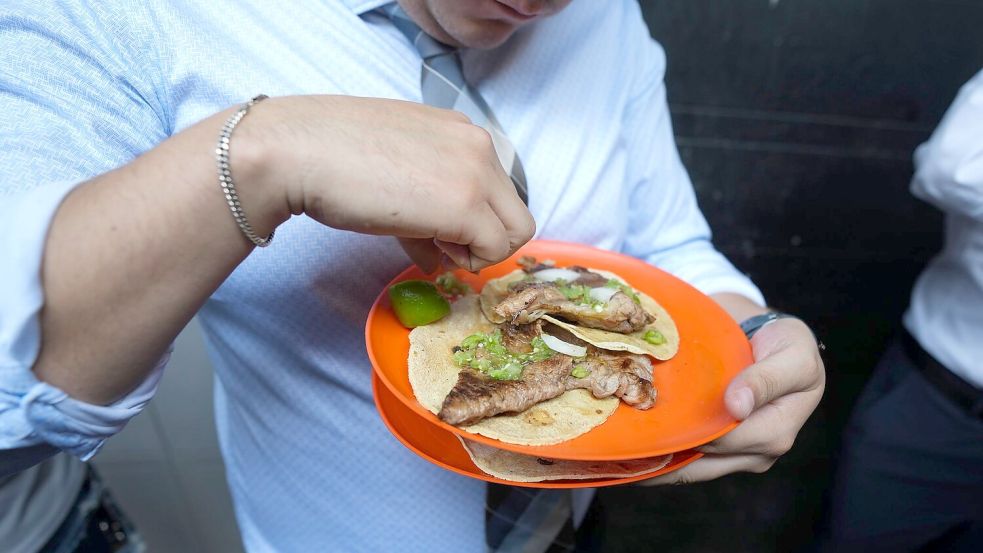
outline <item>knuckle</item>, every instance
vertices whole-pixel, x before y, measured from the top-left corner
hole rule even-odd
[[[458,219],[460,220],[449,222],[442,231],[438,233],[438,238],[443,241],[457,244],[470,243],[470,236],[471,232],[466,219]]]
[[[766,453],[771,458],[776,459],[784,455],[790,451],[794,445],[795,439],[794,435],[785,435],[779,437],[768,445]]]
[[[821,357],[817,350],[813,355],[813,368],[815,380],[821,384],[825,384],[826,375],[825,366]]]
[[[522,225],[518,232],[518,240],[522,243],[528,242],[535,235],[536,229],[536,223],[534,218],[529,214],[527,214],[522,223]]]
[[[764,473],[771,469],[777,459],[767,458],[762,458],[751,466],[748,470],[753,473],[760,474]]]
[[[472,176],[466,176],[460,180],[454,188],[457,190],[454,196],[459,204],[458,209],[470,210],[476,206],[483,200],[484,196],[480,179]],[[466,212],[460,214],[466,216]]]
[[[494,251],[494,255],[498,258],[503,259],[509,256],[512,251],[511,244],[509,240],[506,238],[500,241],[500,247]]]
[[[471,119],[467,115],[462,112],[455,110],[443,110],[447,116],[451,121],[467,124],[471,124]]]
[[[757,376],[757,390],[759,393],[759,399],[763,398],[769,401],[777,397],[780,391],[781,387],[777,377],[766,371],[762,371]]]
[[[494,151],[494,147],[491,135],[487,130],[477,125],[469,124],[465,131],[465,136],[470,146],[485,155],[489,150]]]

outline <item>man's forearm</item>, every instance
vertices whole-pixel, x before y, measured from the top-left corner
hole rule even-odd
[[[99,404],[110,403],[135,387],[150,371],[171,342],[208,297],[253,248],[235,224],[218,184],[213,147],[228,111],[209,118],[170,139],[125,166],[86,182],[67,196],[52,221],[43,258],[42,279],[46,301],[41,315],[42,347],[33,371],[40,378],[78,399]],[[277,190],[263,189],[252,174],[256,149],[237,133],[232,142],[232,168],[242,203],[256,232],[264,236],[289,214]]]

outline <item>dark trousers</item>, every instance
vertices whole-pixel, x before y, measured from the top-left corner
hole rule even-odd
[[[930,383],[896,340],[885,354],[860,398],[844,434],[844,444],[828,514],[828,531],[822,544],[821,550],[839,552],[861,551],[865,553],[914,551],[983,552],[983,419],[961,408]]]
[[[86,478],[73,506],[60,526],[39,553],[142,553],[145,549],[144,542],[127,517],[123,514],[94,470],[88,467]]]

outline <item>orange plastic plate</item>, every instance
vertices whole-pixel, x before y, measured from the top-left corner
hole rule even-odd
[[[397,399],[389,389],[383,385],[377,375],[373,375],[373,388],[376,406],[384,422],[391,432],[401,443],[421,457],[441,467],[466,476],[500,484],[538,488],[592,488],[631,483],[667,473],[687,465],[704,455],[692,450],[676,453],[668,465],[659,470],[634,477],[584,480],[559,480],[540,482],[513,482],[500,479],[483,472],[475,465],[462,445],[455,435],[434,425],[420,416]]]
[[[750,345],[733,319],[711,299],[683,281],[636,258],[583,245],[550,241],[532,241],[513,257],[476,275],[458,270],[457,276],[478,291],[487,280],[502,276],[516,269],[518,256],[531,255],[541,260],[552,259],[561,267],[576,264],[615,272],[634,287],[650,295],[666,308],[677,325],[681,339],[679,351],[671,360],[655,363],[653,380],[659,394],[654,407],[644,412],[622,404],[605,423],[585,434],[562,443],[548,446],[525,446],[506,443],[470,433],[441,421],[417,402],[408,379],[409,330],[401,325],[390,308],[386,290],[381,291],[368,316],[365,332],[367,352],[381,383],[407,408],[437,429],[453,433],[499,448],[543,457],[573,460],[629,460],[688,450],[717,438],[735,427],[738,423],[724,408],[723,393],[730,380],[752,361]],[[402,272],[390,284],[409,279],[427,277],[412,266]]]

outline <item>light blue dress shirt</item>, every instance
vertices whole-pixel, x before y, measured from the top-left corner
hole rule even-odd
[[[77,183],[127,162],[175,132],[256,94],[339,94],[420,100],[420,58],[410,42],[383,17],[371,12],[384,1],[253,1],[89,2],[65,0],[0,7],[0,385],[0,467],[0,472],[57,447],[88,458],[153,396],[164,361],[140,388],[111,407],[88,406],[35,379],[31,371],[40,343],[38,313],[44,299],[38,272],[46,230],[61,199]],[[210,299],[199,314],[217,373],[216,418],[238,520],[249,551],[483,551],[484,484],[434,467],[402,447],[385,429],[374,409],[362,330],[369,306],[388,280],[410,263],[393,239],[336,231],[300,215],[280,227],[272,247],[252,252]],[[663,51],[650,37],[635,1],[581,1],[554,17],[529,25],[495,51],[463,53],[466,75],[486,99],[521,156],[530,186],[530,205],[541,237],[580,242],[635,255],[678,275],[705,292],[737,292],[763,303],[759,291],[715,250],[674,144],[665,97]]]
[[[930,139],[917,150],[915,156],[916,172],[911,185],[912,194],[938,207],[945,213],[945,246],[920,275],[912,293],[911,303],[904,319],[905,326],[929,353],[953,372],[983,390],[983,70],[963,86]]]

